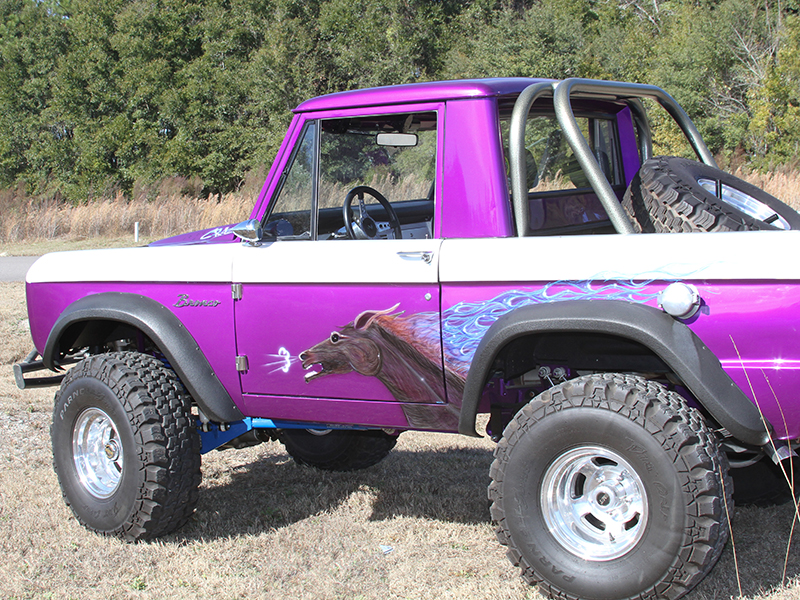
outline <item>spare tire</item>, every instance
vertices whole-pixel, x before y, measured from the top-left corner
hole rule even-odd
[[[800,229],[800,213],[764,191],[728,173],[702,163],[678,157],[661,156],[647,160],[632,181],[623,199],[623,206],[638,232],[712,232],[787,229]]]

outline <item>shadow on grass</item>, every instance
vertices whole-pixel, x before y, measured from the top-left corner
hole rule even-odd
[[[492,455],[488,449],[453,449],[442,450],[395,450],[379,464],[366,470],[344,473],[327,472],[297,465],[285,454],[273,451],[230,468],[217,470],[204,483],[195,515],[189,524],[164,540],[178,543],[253,535],[280,529],[316,515],[333,512],[356,493],[367,492],[371,499],[371,513],[368,519],[376,522],[400,516],[426,519],[466,525],[488,524],[490,520],[486,492]],[[778,588],[782,585],[785,553],[794,511],[790,503],[768,508],[737,508],[732,522],[743,598],[751,598]],[[686,599],[694,600],[740,597],[731,542],[714,570]],[[789,554],[785,582],[800,575],[800,540],[796,540]]]
[[[364,470],[342,473],[324,471],[298,465],[283,454],[269,454],[224,472],[224,478],[205,474],[197,509],[192,521],[171,537],[176,541],[250,535],[286,526],[318,514],[335,510],[355,492],[368,491],[372,499],[370,520],[381,520],[399,516],[407,516],[467,524],[488,523],[489,517],[486,489],[489,482],[488,472],[492,457],[490,451],[481,449],[465,449],[409,451],[396,449],[379,464]]]
[[[795,534],[789,551],[784,580],[784,566],[793,516],[793,507],[791,503],[762,508],[748,507],[735,509],[733,524],[733,543],[728,543],[718,564],[710,574],[687,599],[694,600],[717,598],[738,598],[739,594],[733,550],[735,545],[741,591],[743,598],[749,598],[777,591],[783,583],[788,583],[800,574],[800,538]],[[778,595],[777,599],[790,599],[791,595]]]

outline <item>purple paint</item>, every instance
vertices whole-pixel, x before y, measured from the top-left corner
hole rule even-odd
[[[626,187],[628,186],[641,167],[641,163],[635,135],[633,122],[630,108],[626,107],[617,113],[617,125],[620,143],[620,149],[624,174],[624,179]]]
[[[222,384],[237,404],[241,398],[241,387],[233,359],[235,352],[233,305],[229,284],[197,283],[98,283],[71,283],[28,284],[29,299],[28,304],[31,332],[36,348],[43,351],[50,331],[56,320],[69,305],[83,297],[109,292],[118,292],[145,296],[167,307],[182,323],[198,344]],[[196,302],[204,302],[214,305],[187,306],[186,299]]]
[[[506,173],[500,133],[496,117],[497,107],[494,98],[467,102],[453,102],[448,104],[445,129],[445,146],[448,150],[444,157],[443,172],[450,174],[443,181],[443,199],[437,206],[442,238],[458,238],[509,237],[513,235],[513,225],[510,201],[501,202],[489,201],[498,198],[509,198]],[[471,123],[470,127],[463,127],[462,123]]]
[[[399,403],[331,398],[324,398],[246,394],[241,401],[240,407],[247,416],[299,422],[359,425],[404,430],[408,428],[407,419]]]
[[[456,430],[466,374],[446,367],[443,375],[441,351],[439,341],[439,313],[422,313],[404,317],[393,313],[396,307],[382,311],[366,311],[360,314],[348,325],[333,333],[326,339],[300,354],[307,382],[329,375],[357,372],[364,376],[377,378],[403,406],[410,427],[417,429]],[[447,409],[431,411],[425,404],[448,404]]]
[[[162,246],[185,245],[200,244],[223,243],[229,243],[238,240],[229,230],[234,224],[229,225],[221,226],[178,235],[152,242],[148,246]]]

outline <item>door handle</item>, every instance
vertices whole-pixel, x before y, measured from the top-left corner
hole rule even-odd
[[[430,264],[433,260],[434,252],[430,251],[403,251],[396,253],[402,258],[408,260],[423,260],[426,264]]]

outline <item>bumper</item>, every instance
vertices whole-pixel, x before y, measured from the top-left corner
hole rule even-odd
[[[20,389],[27,389],[54,386],[59,386],[66,373],[60,373],[52,376],[44,377],[32,377],[26,378],[25,375],[39,371],[47,370],[37,350],[33,350],[28,354],[24,360],[13,365],[13,370],[16,383]],[[85,356],[82,354],[68,356],[59,361],[60,366],[70,365],[79,362]]]

